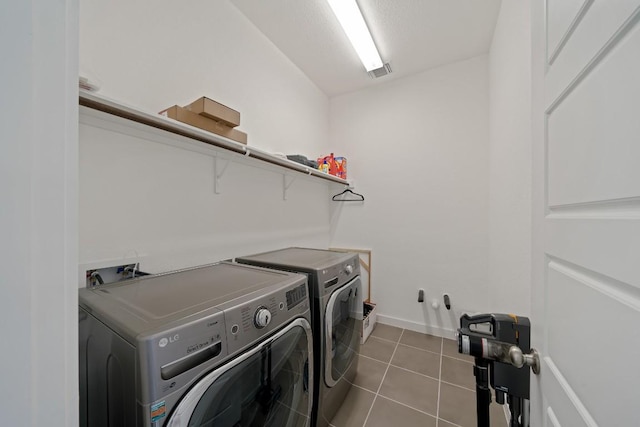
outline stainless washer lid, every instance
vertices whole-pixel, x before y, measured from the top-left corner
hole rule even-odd
[[[120,283],[115,283],[92,289],[79,289],[79,305],[99,319],[112,326],[130,340],[139,334],[159,327],[187,321],[195,317],[218,312],[233,306],[239,306],[263,293],[269,293],[275,289],[292,285],[305,281],[300,275],[225,262],[210,265],[144,277]]]

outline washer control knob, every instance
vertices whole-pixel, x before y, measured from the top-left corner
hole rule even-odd
[[[353,266],[351,264],[347,264],[345,267],[345,271],[347,275],[349,275],[353,273]]]
[[[254,323],[256,327],[260,329],[265,327],[270,323],[272,315],[269,310],[265,307],[260,307],[256,312],[254,318]]]

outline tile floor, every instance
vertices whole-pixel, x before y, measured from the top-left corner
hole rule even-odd
[[[423,334],[378,323],[361,351],[357,378],[343,405],[332,421],[332,427],[457,427],[476,427],[475,379],[472,372],[473,358],[458,353],[455,341]],[[491,426],[507,427],[507,423],[504,414],[503,407],[494,402],[491,406]]]

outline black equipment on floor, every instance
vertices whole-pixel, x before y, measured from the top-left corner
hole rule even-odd
[[[525,365],[530,366],[535,374],[539,373],[540,366],[538,352],[530,347],[530,322],[528,318],[509,314],[496,314],[491,313],[473,316],[463,315],[460,320],[460,327],[458,331],[458,352],[475,357],[474,374],[476,379],[477,423],[478,427],[490,427],[489,407],[491,402],[491,391],[489,385],[494,389],[497,403],[504,404],[506,395],[511,414],[510,427],[529,427],[530,369],[520,369]]]

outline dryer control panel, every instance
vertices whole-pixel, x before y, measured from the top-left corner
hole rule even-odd
[[[318,272],[318,282],[319,286],[315,291],[320,293],[316,297],[330,294],[337,288],[343,285],[360,274],[359,258],[356,254],[348,260],[339,264],[323,269]]]

